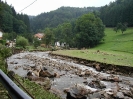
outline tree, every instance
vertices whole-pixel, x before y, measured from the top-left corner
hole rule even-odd
[[[27,48],[25,47],[29,44],[27,39],[25,37],[19,36],[16,38],[16,45],[18,46],[22,46],[20,47]]]
[[[116,27],[115,26],[114,31],[116,31],[116,32],[120,30],[121,30],[121,31],[123,35],[124,30],[125,32],[127,28],[127,24],[125,23],[126,24],[118,23]]]
[[[54,38],[53,37],[53,32],[50,28],[46,28],[45,31],[45,35],[43,39],[42,40],[46,45],[48,48],[49,46],[52,42]]]
[[[124,23],[121,28],[122,35],[125,30],[126,32],[127,27],[126,23],[125,25]]]
[[[63,38],[65,43],[69,45],[71,44],[72,38],[73,36],[72,31],[72,27],[71,23],[66,23],[62,24],[62,37],[63,35],[62,39]]]
[[[34,40],[33,44],[36,49],[38,46],[40,46],[41,43],[40,40],[39,40],[36,38],[34,38]]]
[[[104,35],[104,26],[100,18],[99,18],[93,14],[91,13],[87,14],[86,14],[77,19],[75,28],[77,45],[79,48],[86,47],[93,47],[95,46],[100,42]]]

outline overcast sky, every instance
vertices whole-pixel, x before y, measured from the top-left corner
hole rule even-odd
[[[36,15],[40,14],[44,12],[48,12],[54,10],[55,10],[60,7],[63,6],[78,7],[91,7],[93,6],[98,7],[103,6],[110,3],[112,1],[116,1],[114,0],[3,0],[1,1],[6,1],[8,4],[13,6],[17,12],[26,14],[31,15]],[[25,9],[21,12],[19,12],[23,9]],[[33,3],[32,5],[29,4]],[[30,5],[29,7],[26,6]],[[27,7],[26,9],[23,8]]]

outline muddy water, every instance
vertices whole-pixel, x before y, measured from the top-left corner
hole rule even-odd
[[[25,77],[28,71],[27,68],[29,68],[35,66],[35,65],[34,61],[30,60],[31,59],[26,58],[26,56],[33,57],[33,56],[40,60],[41,59],[47,60],[44,66],[47,67],[47,66],[50,67],[57,73],[62,76],[58,78],[51,79],[52,83],[51,90],[53,90],[52,92],[59,95],[64,99],[65,99],[66,95],[63,91],[65,89],[63,88],[68,88],[76,84],[82,84],[93,91],[97,90],[99,88],[92,88],[88,86],[89,85],[82,83],[85,82],[90,83],[91,81],[101,77],[105,77],[105,78],[110,76],[110,74],[105,73],[96,71],[95,69],[84,65],[78,64],[76,64],[73,60],[67,59],[62,58],[58,57],[49,56],[48,52],[23,52],[25,53],[21,53],[13,55],[7,59],[8,66],[8,70],[12,70],[13,71],[17,74],[23,77]],[[132,77],[128,77],[119,75],[113,75],[119,77],[119,78],[121,81],[120,83],[119,81],[119,86],[124,89],[128,90],[130,87],[130,85],[133,85],[133,79]],[[115,82],[107,81],[99,81],[106,86],[106,89],[113,89],[117,87]],[[80,71],[81,71],[81,74],[84,73],[85,70],[91,71],[92,75],[86,77],[84,76],[79,76],[81,75],[74,73]]]

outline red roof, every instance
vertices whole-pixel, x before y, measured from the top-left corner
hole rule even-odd
[[[44,34],[45,33],[38,33],[34,35],[34,37],[41,38],[43,38]]]

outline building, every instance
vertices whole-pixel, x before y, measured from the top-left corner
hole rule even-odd
[[[1,41],[2,37],[3,34],[0,30],[0,39]]]
[[[38,33],[33,36],[39,40],[42,40],[43,36],[44,38],[44,33]]]

